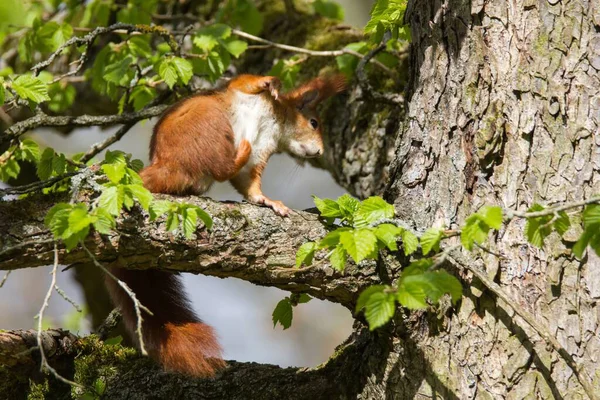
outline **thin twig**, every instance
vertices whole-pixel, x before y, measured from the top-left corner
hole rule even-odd
[[[140,344],[140,350],[143,355],[148,355],[144,343],[142,329],[143,320],[141,312],[142,310],[153,316],[151,311],[140,303],[135,294],[127,284],[119,279],[100,263],[87,247],[82,243],[80,243],[82,248],[84,249],[94,264],[99,268],[118,284],[127,294],[132,300],[134,305],[137,321],[136,333]]]
[[[83,389],[84,387],[79,384],[61,376],[54,368],[50,366],[47,360],[43,346],[42,334],[43,328],[43,315],[45,310],[48,306],[51,295],[56,284],[56,275],[59,258],[57,246],[55,242],[54,249],[54,263],[51,275],[52,275],[52,279],[41,308],[38,314],[37,345],[39,349],[41,357],[40,369],[42,372],[46,369],[51,372],[54,377],[66,384]]]
[[[52,239],[46,239],[44,240],[30,241],[26,242],[22,242],[16,245],[0,250],[0,255],[25,247],[32,245],[37,245],[53,243],[56,240]]]
[[[353,50],[347,49],[324,51],[311,50],[294,46],[277,43],[245,32],[237,29],[232,29],[232,33],[237,36],[260,43],[267,45],[267,46],[301,54],[306,54],[310,56],[329,57],[335,57],[347,54],[352,55],[361,59],[365,59],[367,57]],[[373,60],[373,63],[382,69],[387,73],[392,75],[395,73],[386,66],[377,60]]]
[[[64,299],[74,307],[77,311],[81,313],[82,312],[82,308],[62,290],[59,286],[55,284],[54,287],[57,293]]]
[[[593,400],[599,399],[593,386],[584,370],[583,365],[576,363],[568,352],[558,341],[546,327],[539,323],[533,315],[520,306],[519,302],[511,298],[499,285],[494,282],[482,271],[475,267],[473,263],[467,260],[464,260],[462,254],[456,251],[454,255],[448,255],[447,259],[456,266],[467,270],[474,274],[491,292],[501,299],[535,330],[540,337],[553,347],[574,373],[587,395]]]
[[[2,288],[7,280],[12,271],[13,270],[8,270],[2,279],[0,283],[0,288]]]
[[[589,199],[578,201],[570,203],[566,203],[559,206],[549,208],[541,211],[531,212],[523,212],[515,210],[504,210],[505,219],[510,220],[514,218],[514,217],[531,219],[529,218],[536,218],[555,214],[559,212],[568,210],[574,208],[576,208],[591,204],[600,204],[600,196],[596,196]]]

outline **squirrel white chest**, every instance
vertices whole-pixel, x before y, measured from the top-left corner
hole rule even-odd
[[[277,151],[278,146],[282,133],[282,124],[275,117],[270,100],[263,95],[253,95],[238,92],[234,95],[231,106],[232,113],[231,124],[233,130],[236,147],[240,143],[242,139],[246,139],[252,146],[252,151],[248,165],[256,165],[259,161],[264,161],[272,154]]]

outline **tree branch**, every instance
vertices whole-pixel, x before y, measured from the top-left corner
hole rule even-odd
[[[192,197],[181,199],[156,194],[157,198],[188,202],[200,206],[213,216],[214,226],[210,232],[203,228],[198,230],[194,240],[185,240],[182,235],[175,235],[166,231],[164,219],[152,223],[142,211],[135,210],[120,218],[115,233],[110,236],[91,235],[86,242],[86,246],[98,261],[106,265],[138,269],[154,268],[189,272],[221,277],[234,277],[265,286],[271,286],[294,292],[310,294],[318,298],[330,300],[352,309],[355,300],[362,289],[377,280],[374,268],[350,265],[343,275],[333,270],[327,261],[317,268],[299,270],[294,268],[296,251],[304,242],[321,238],[327,232],[316,215],[303,212],[295,212],[288,218],[277,217],[270,209],[243,203],[219,203],[206,198]],[[54,203],[67,199],[54,196],[33,195],[18,201],[0,203],[0,220],[4,222],[0,236],[0,270],[9,270],[47,265],[52,263],[52,252],[51,235],[42,222],[47,211]],[[79,247],[69,252],[61,250],[61,263],[69,265],[88,262],[88,254]]]

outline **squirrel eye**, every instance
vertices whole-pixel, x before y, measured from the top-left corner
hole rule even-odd
[[[318,125],[318,123],[316,119],[310,119],[310,121],[309,121],[313,129],[317,129]]]

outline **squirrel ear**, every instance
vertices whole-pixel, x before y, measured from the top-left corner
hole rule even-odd
[[[343,92],[346,88],[346,78],[342,75],[333,75],[335,76],[322,77],[316,78],[294,90],[289,96],[297,101],[297,106],[299,109],[308,108],[314,109],[320,103],[326,99],[333,96],[338,93]]]

